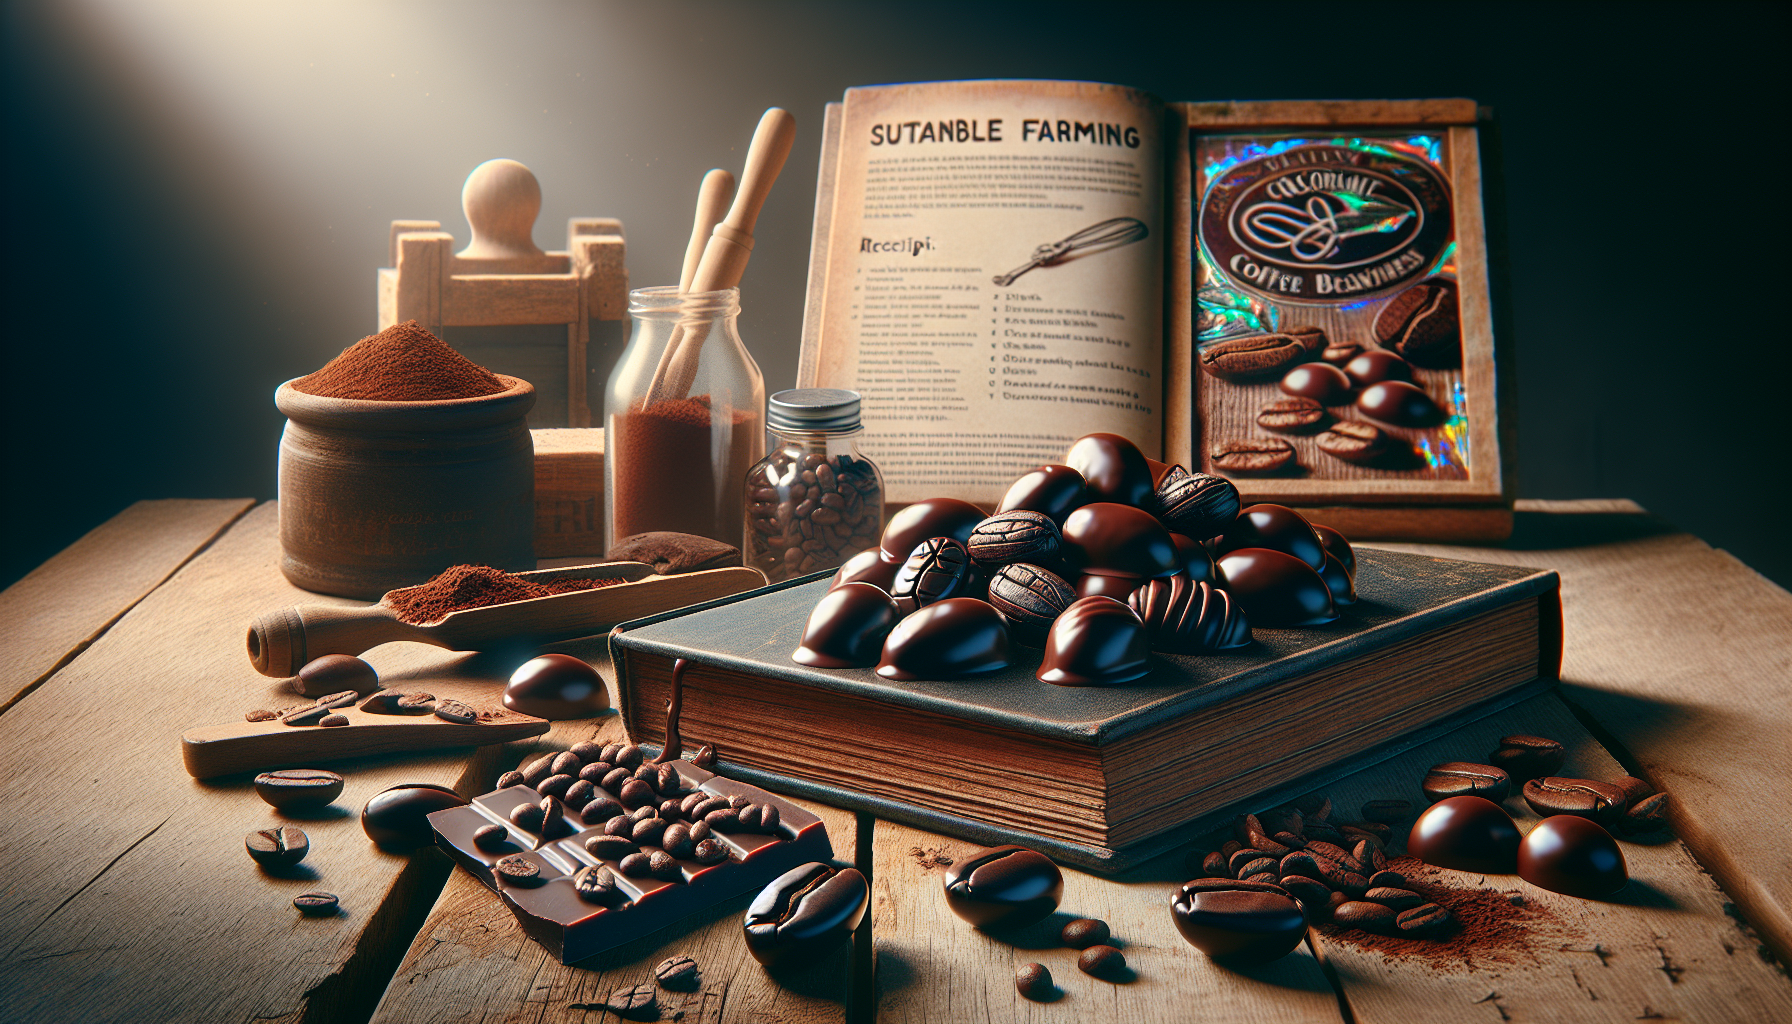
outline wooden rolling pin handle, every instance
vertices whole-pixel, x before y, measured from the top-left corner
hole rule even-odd
[[[787,159],[795,139],[795,119],[788,111],[775,107],[767,110],[758,125],[751,143],[734,201],[723,223],[751,237],[758,216]],[[739,283],[738,278],[722,286],[731,287]]]
[[[701,183],[692,234],[689,241],[680,277],[680,292],[689,292],[708,239],[716,226],[725,214],[734,194],[735,180],[732,172],[718,168],[708,171]]]
[[[260,674],[280,678],[295,676],[306,663],[328,654],[358,655],[377,645],[396,640],[413,640],[441,645],[429,631],[398,620],[380,605],[346,608],[323,605],[292,606],[261,615],[251,624],[247,637],[248,654],[253,665]]]

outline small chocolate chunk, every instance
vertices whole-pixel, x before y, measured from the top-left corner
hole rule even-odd
[[[1106,944],[1110,936],[1109,926],[1101,920],[1084,918],[1071,921],[1061,929],[1060,938],[1065,946],[1081,950],[1099,944]]]
[[[322,727],[340,727],[350,725],[350,720],[341,714],[331,714],[325,716],[319,720],[317,724]]]

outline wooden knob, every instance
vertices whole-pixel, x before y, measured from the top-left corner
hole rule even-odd
[[[541,206],[541,190],[535,175],[522,163],[508,159],[494,159],[477,166],[467,178],[462,191],[462,207],[473,232],[469,245],[457,255],[464,259],[510,259],[542,256],[543,252],[532,240],[532,230]]]
[[[247,649],[252,665],[261,674],[276,677],[294,677],[306,662],[304,625],[295,607],[259,615],[249,628],[247,636]]]

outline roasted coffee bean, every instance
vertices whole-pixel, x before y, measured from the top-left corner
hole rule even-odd
[[[544,819],[541,807],[534,803],[523,803],[513,807],[508,816],[510,821],[526,831],[540,833]]]
[[[633,775],[633,770],[625,767],[618,766],[606,773],[600,781],[601,787],[613,793],[618,793],[623,785],[631,781],[635,781]]]
[[[779,813],[776,805],[764,804],[750,804],[738,812],[738,820],[742,828],[750,832],[769,834],[777,829],[779,822]]]
[[[737,811],[742,810],[753,802],[748,796],[737,794],[729,798],[729,806]]]
[[[496,788],[500,790],[524,784],[522,773],[513,770],[503,773],[497,781]]]
[[[1361,867],[1361,874],[1372,875],[1386,869],[1387,861],[1379,845],[1370,840],[1366,839],[1359,842],[1352,852]]]
[[[1248,475],[1273,473],[1285,469],[1295,461],[1295,450],[1287,441],[1279,439],[1235,439],[1218,442],[1209,451],[1210,464],[1224,473]]]
[[[1324,881],[1325,875],[1317,857],[1309,850],[1293,851],[1281,859],[1277,869],[1282,876],[1296,875]]]
[[[1624,794],[1626,808],[1632,806],[1638,801],[1655,793],[1652,785],[1645,780],[1626,775],[1614,781],[1612,785]]]
[[[1096,944],[1084,949],[1077,961],[1077,968],[1084,973],[1098,977],[1110,977],[1118,974],[1126,968],[1125,956],[1120,950],[1110,945]]]
[[[1631,805],[1618,823],[1621,829],[1629,834],[1640,834],[1662,830],[1668,828],[1668,794],[1656,793],[1642,798]]]
[[[1219,852],[1229,860],[1232,856],[1246,845],[1236,840],[1228,840],[1222,844]]]
[[[695,821],[690,824],[690,836],[693,841],[699,843],[713,836],[713,828],[705,821]]]
[[[1058,525],[1050,518],[1038,512],[1016,510],[997,514],[977,524],[965,546],[971,558],[980,565],[991,568],[1018,562],[1034,564],[1050,563],[1058,557],[1062,539]]]
[[[333,894],[321,891],[311,891],[294,896],[293,905],[305,916],[331,916],[338,912],[339,898]]]
[[[1509,793],[1509,777],[1504,770],[1493,766],[1464,762],[1447,762],[1432,766],[1421,781],[1421,788],[1432,804],[1450,797],[1470,795],[1482,797],[1496,803],[1502,801]]]
[[[625,876],[633,878],[641,878],[648,877],[651,872],[651,864],[648,853],[638,850],[621,858],[618,865],[620,870]]]
[[[1448,910],[1433,903],[1427,903],[1399,913],[1396,919],[1396,926],[1400,932],[1424,936],[1435,936],[1447,930],[1454,922],[1454,917]]]
[[[270,805],[282,810],[308,809],[326,806],[335,800],[343,790],[344,777],[334,772],[317,769],[284,769],[258,774],[253,783],[257,795]]]
[[[1322,793],[1310,793],[1292,800],[1291,804],[1302,813],[1304,819],[1308,822],[1329,820],[1331,805],[1330,799]]]
[[[566,819],[566,808],[560,800],[553,796],[544,796],[538,805],[543,814],[542,835],[544,841],[571,835],[576,830]]]
[[[669,821],[678,819],[684,815],[681,809],[681,801],[675,797],[668,797],[661,801],[657,808],[658,816]]]
[[[1366,802],[1361,809],[1361,816],[1368,821],[1390,825],[1406,819],[1412,813],[1412,805],[1409,801],[1397,799],[1380,799]]]
[[[1308,353],[1307,347],[1301,339],[1285,334],[1267,333],[1234,338],[1209,344],[1197,351],[1197,359],[1202,369],[1212,376],[1229,381],[1256,381],[1278,376]]]
[[[605,745],[599,753],[599,760],[615,764],[621,751],[627,745],[621,742],[612,742]]]
[[[605,906],[614,906],[625,898],[610,869],[599,864],[582,868],[573,875],[572,882],[575,893],[584,901]]]
[[[612,762],[620,767],[632,770],[640,766],[645,759],[645,753],[639,746],[632,744],[625,744],[619,748],[614,757],[605,756],[603,760]]]
[[[1204,473],[1188,472],[1177,466],[1159,481],[1153,497],[1154,510],[1161,521],[1171,529],[1187,537],[1200,541],[1219,535],[1238,514],[1241,504],[1237,488],[1229,480]]]
[[[646,820],[659,818],[657,805],[651,804],[645,804],[628,812],[627,816],[631,821],[636,823]]]
[[[567,751],[556,755],[551,765],[554,774],[562,774],[576,777],[585,763],[577,754]]]
[[[1393,830],[1389,824],[1375,821],[1362,820],[1349,822],[1339,823],[1337,827],[1348,833],[1357,833],[1377,840],[1380,847],[1384,849],[1393,837]]]
[[[741,830],[737,811],[732,808],[723,808],[709,813],[704,817],[703,821],[716,831],[724,833],[733,833]]]
[[[689,956],[678,955],[662,960],[654,969],[655,980],[662,987],[672,990],[690,991],[696,988],[700,973],[697,962]]]
[[[1397,911],[1402,911],[1423,905],[1428,902],[1427,898],[1403,888],[1391,887],[1372,887],[1365,892],[1363,899],[1368,902],[1378,903]]]
[[[619,802],[609,796],[598,794],[580,810],[581,819],[587,826],[597,826],[624,814],[624,809]]]
[[[582,764],[588,764],[600,760],[603,747],[591,741],[581,741],[569,747],[569,752],[577,756]]]
[[[421,712],[434,710],[436,699],[434,695],[423,692],[401,694],[397,702],[397,708],[401,711],[414,711]]]
[[[729,858],[727,848],[711,837],[698,842],[692,858],[698,862],[707,865],[719,863]]]
[[[623,1018],[632,1020],[657,1018],[657,1001],[653,986],[649,984],[639,984],[615,990],[606,999],[602,1006]]]
[[[623,805],[631,809],[652,805],[657,806],[658,798],[657,794],[651,786],[640,779],[631,778],[621,784],[619,795]]]
[[[1286,891],[1300,903],[1309,920],[1322,921],[1329,917],[1329,900],[1332,890],[1322,882],[1300,875],[1288,875],[1280,878],[1276,884]]]
[[[696,842],[690,838],[690,825],[681,822],[668,826],[660,839],[660,845],[675,857],[682,859],[690,859],[694,852]]]
[[[1328,416],[1319,400],[1307,397],[1289,397],[1267,403],[1257,412],[1256,421],[1259,426],[1269,430],[1298,434],[1313,432]]]
[[[1373,326],[1374,337],[1383,347],[1396,352],[1415,365],[1442,369],[1460,366],[1462,357],[1459,308],[1455,281],[1442,277],[1432,277],[1419,282],[1391,298],[1376,315]]]
[[[532,787],[536,785],[553,774],[552,767],[553,760],[558,755],[552,754],[547,754],[531,762],[521,769],[523,783]]]
[[[1262,851],[1253,851],[1258,855],[1253,859],[1248,859],[1239,865],[1235,876],[1240,879],[1246,879],[1261,874],[1269,874],[1279,876],[1279,865],[1274,858],[1263,855]]]
[[[314,703],[289,710],[283,713],[279,718],[282,723],[289,726],[317,726],[322,718],[332,713],[330,709]]]
[[[850,455],[813,455],[814,466],[804,464],[811,456],[791,460],[787,451],[778,450],[750,471],[746,483],[749,500],[746,563],[762,570],[773,583],[800,573],[839,566],[853,555],[876,545],[878,528],[882,521],[882,488],[871,464]]]
[[[663,849],[658,849],[648,852],[650,875],[663,881],[674,882],[683,882],[682,871],[671,854]]]
[[[1540,816],[1569,815],[1587,818],[1601,823],[1614,822],[1622,815],[1627,802],[1624,792],[1611,784],[1592,780],[1556,777],[1545,777],[1524,783],[1523,795],[1527,804]]]
[[[1406,888],[1407,884],[1406,877],[1401,873],[1389,870],[1383,870],[1376,873],[1369,878],[1369,888]]]
[[[1316,840],[1337,843],[1342,842],[1345,838],[1344,833],[1337,827],[1329,822],[1316,820],[1309,818],[1303,830],[1304,836],[1309,842]]]
[[[1240,871],[1247,865],[1262,859],[1269,859],[1266,853],[1253,847],[1243,847],[1227,859],[1227,867],[1233,877],[1237,877]]]
[[[569,810],[573,812],[579,812],[597,796],[598,790],[591,782],[583,780],[575,780],[561,796]]]
[[[630,837],[634,842],[644,845],[657,845],[668,826],[667,821],[654,817],[636,822],[630,832]]]
[[[1040,1001],[1048,998],[1055,989],[1049,969],[1038,963],[1027,963],[1017,969],[1015,983],[1018,994],[1029,1000]]]
[[[437,717],[456,724],[467,725],[478,724],[478,713],[468,705],[460,701],[444,699],[437,702],[434,709],[434,713]]]
[[[694,795],[703,797],[688,813],[693,820],[701,820],[714,811],[730,808],[729,802],[725,798],[699,793]]]
[[[585,840],[584,847],[592,856],[607,860],[618,860],[637,850],[636,845],[626,836],[605,834],[590,837]]]
[[[331,714],[325,716],[319,720],[317,724],[322,727],[340,727],[350,725],[350,720],[346,717],[340,714]]]
[[[1277,831],[1270,837],[1274,842],[1291,851],[1304,847],[1306,842],[1304,838],[1291,832],[1283,831]]]
[[[1397,930],[1397,912],[1385,905],[1357,900],[1351,900],[1336,908],[1332,916],[1334,923],[1346,927],[1351,927],[1382,934],[1390,934]]]
[[[1333,424],[1316,438],[1316,446],[1326,454],[1343,461],[1360,464],[1372,462],[1384,455],[1392,445],[1386,433],[1379,428],[1361,421],[1345,420]]]
[[[288,825],[251,831],[245,838],[245,847],[250,857],[263,866],[271,868],[285,868],[297,865],[309,852],[309,838],[303,830]]]
[[[657,803],[661,780],[660,765],[649,763],[642,765],[634,770],[633,778],[642,782],[652,789],[655,794]]]
[[[252,722],[263,722],[275,720],[280,716],[271,710],[261,709],[245,712],[245,721]]]
[[[1228,878],[1232,877],[1224,857],[1216,851],[1206,854],[1201,862],[1201,873],[1209,877]]]
[[[1296,808],[1291,805],[1284,805],[1258,815],[1259,820],[1265,832],[1274,837],[1277,833],[1286,832],[1299,837],[1303,835],[1305,824],[1304,815]]]
[[[562,797],[569,791],[571,786],[577,780],[573,775],[555,774],[541,781],[535,788],[540,795]]]
[[[500,858],[493,866],[493,877],[502,885],[531,888],[540,885],[544,880],[537,865],[519,853]]]
[[[1276,871],[1272,868],[1270,869],[1241,876],[1240,881],[1253,882],[1260,882],[1270,884],[1276,884],[1279,880]]]
[[[1274,959],[1291,951],[1306,935],[1307,920],[1300,903],[1278,885],[1214,879],[1202,879],[1184,883],[1172,899],[1172,915],[1179,932],[1192,945],[1210,956],[1261,962]]]
[[[492,823],[480,827],[473,833],[472,841],[477,849],[487,852],[492,852],[502,848],[508,843],[510,837],[508,829],[500,824]]]
[[[1559,741],[1542,737],[1521,734],[1502,737],[1498,747],[1489,756],[1489,763],[1507,771],[1510,777],[1521,783],[1537,778],[1549,776],[1560,769],[1565,759],[1565,750]]]
[[[1300,341],[1308,353],[1316,353],[1321,351],[1329,345],[1329,341],[1324,329],[1315,325],[1283,326],[1281,332]]]
[[[1066,947],[1082,950],[1098,944],[1106,944],[1110,936],[1109,926],[1101,920],[1084,918],[1074,920],[1066,924],[1060,931],[1060,939]]]

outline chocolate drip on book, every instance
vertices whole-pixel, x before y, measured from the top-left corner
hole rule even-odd
[[[667,705],[664,746],[661,753],[653,759],[654,763],[664,763],[675,759],[682,746],[682,741],[679,731],[679,720],[681,713],[683,676],[688,663],[685,658],[678,658],[674,661],[671,677],[671,689]]]

